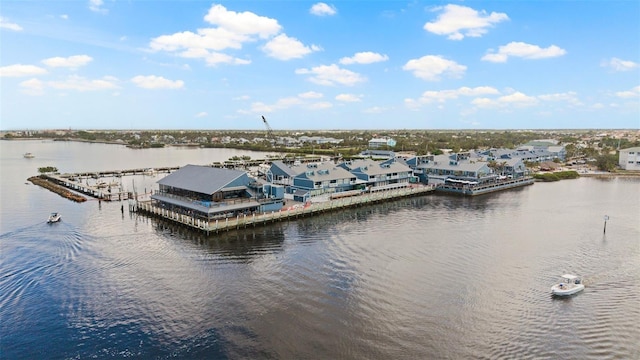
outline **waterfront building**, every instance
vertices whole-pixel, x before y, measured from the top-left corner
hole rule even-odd
[[[361,184],[364,184],[369,191],[383,190],[408,186],[413,176],[413,170],[403,162],[392,159],[384,161],[375,161],[371,159],[361,159],[348,161],[338,165],[344,168],[357,177]]]
[[[343,191],[353,190],[356,186],[358,182],[356,176],[343,168],[331,162],[326,162],[322,163],[310,163],[291,166],[292,172],[297,174],[293,179],[293,183],[288,192],[295,194],[293,200],[307,202],[311,197]]]
[[[277,160],[272,162],[269,168],[266,173],[266,180],[271,183],[289,186],[293,185],[293,180],[296,175],[299,175],[293,169],[280,160]]]
[[[204,220],[210,220],[235,216],[242,214],[270,211],[282,208],[284,201],[284,187],[272,184],[262,184],[249,177],[246,172],[237,170],[194,165],[186,165],[158,181],[159,189],[150,197],[155,206],[175,212],[189,215],[194,218]]]
[[[625,170],[640,170],[640,147],[631,147],[633,148],[621,149],[619,152],[619,159],[618,163],[620,167]]]
[[[430,184],[442,184],[448,179],[452,179],[482,183],[496,180],[497,176],[482,158],[474,156],[472,157],[471,153],[456,153],[452,154],[428,156],[420,157],[416,159],[408,159],[407,163],[414,167],[414,172],[418,174],[420,178],[425,180]]]
[[[557,152],[553,153],[545,149],[524,147],[520,147],[516,149],[490,149],[477,153],[481,156],[485,157],[487,161],[492,161],[490,160],[498,161],[515,158],[519,159],[524,162],[533,162],[537,163],[545,161],[552,161],[556,158],[563,160],[565,156],[564,153]]]

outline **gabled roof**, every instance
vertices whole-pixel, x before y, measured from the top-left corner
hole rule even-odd
[[[487,163],[483,161],[463,160],[460,161],[456,164],[451,164],[452,160],[448,156],[444,155],[438,155],[434,157],[434,161],[427,164],[421,164],[416,168],[436,169],[447,170],[460,171],[477,172],[481,170],[482,168],[487,166]]]
[[[290,177],[294,177],[299,174],[290,167],[283,162],[279,160],[276,161],[273,161],[271,165],[282,171],[282,172],[286,174]]]
[[[212,194],[220,190],[235,180],[247,174],[243,171],[205,166],[193,165],[186,165],[175,172],[156,182],[159,184],[173,187],[204,194]]]
[[[370,175],[377,175],[394,173],[403,172],[411,172],[412,170],[406,165],[402,163],[395,161],[386,161],[380,162],[369,159],[364,159],[360,160],[354,160],[347,166],[354,172],[359,172],[364,173]]]
[[[306,178],[315,181],[323,181],[332,180],[349,179],[356,178],[353,174],[343,168],[338,166],[332,162],[327,162],[323,163],[314,163],[304,164],[291,167],[298,174],[296,178]]]

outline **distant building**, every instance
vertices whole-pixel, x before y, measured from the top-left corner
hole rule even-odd
[[[365,150],[360,153],[360,156],[378,159],[392,159],[396,157],[396,155],[394,151],[389,150],[369,149],[371,150]]]
[[[619,151],[619,161],[618,163],[621,168],[625,170],[640,170],[640,147],[633,147],[631,148],[623,149]]]
[[[383,137],[379,138],[374,138],[370,140],[369,139],[368,146],[370,149],[375,149],[380,148],[386,146],[391,147],[395,147],[396,143],[397,142],[393,139],[388,137]]]

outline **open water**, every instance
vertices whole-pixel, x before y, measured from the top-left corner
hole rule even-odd
[[[259,159],[265,154],[220,149],[162,149],[134,150],[114,145],[43,141],[0,141],[0,359],[83,359],[88,358],[215,359],[640,359],[640,178],[585,178],[540,184],[473,198],[434,194],[207,237],[163,221],[129,213],[123,203],[89,201],[77,204],[25,181],[43,166],[56,166],[62,172],[71,172],[204,164],[246,154]],[[552,298],[549,288],[566,272],[582,275],[587,289],[567,299]],[[124,188],[151,189],[159,177],[121,178]],[[50,211],[62,212],[61,223],[46,224]],[[22,158],[24,152],[35,153],[35,159]],[[610,216],[604,234],[604,215]]]

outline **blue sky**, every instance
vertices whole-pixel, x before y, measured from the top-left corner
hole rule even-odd
[[[262,114],[274,130],[299,129],[541,129],[640,128],[640,1],[336,1],[330,2],[286,1],[122,1],[102,0],[80,1],[3,1],[0,8],[0,129],[263,129]]]

